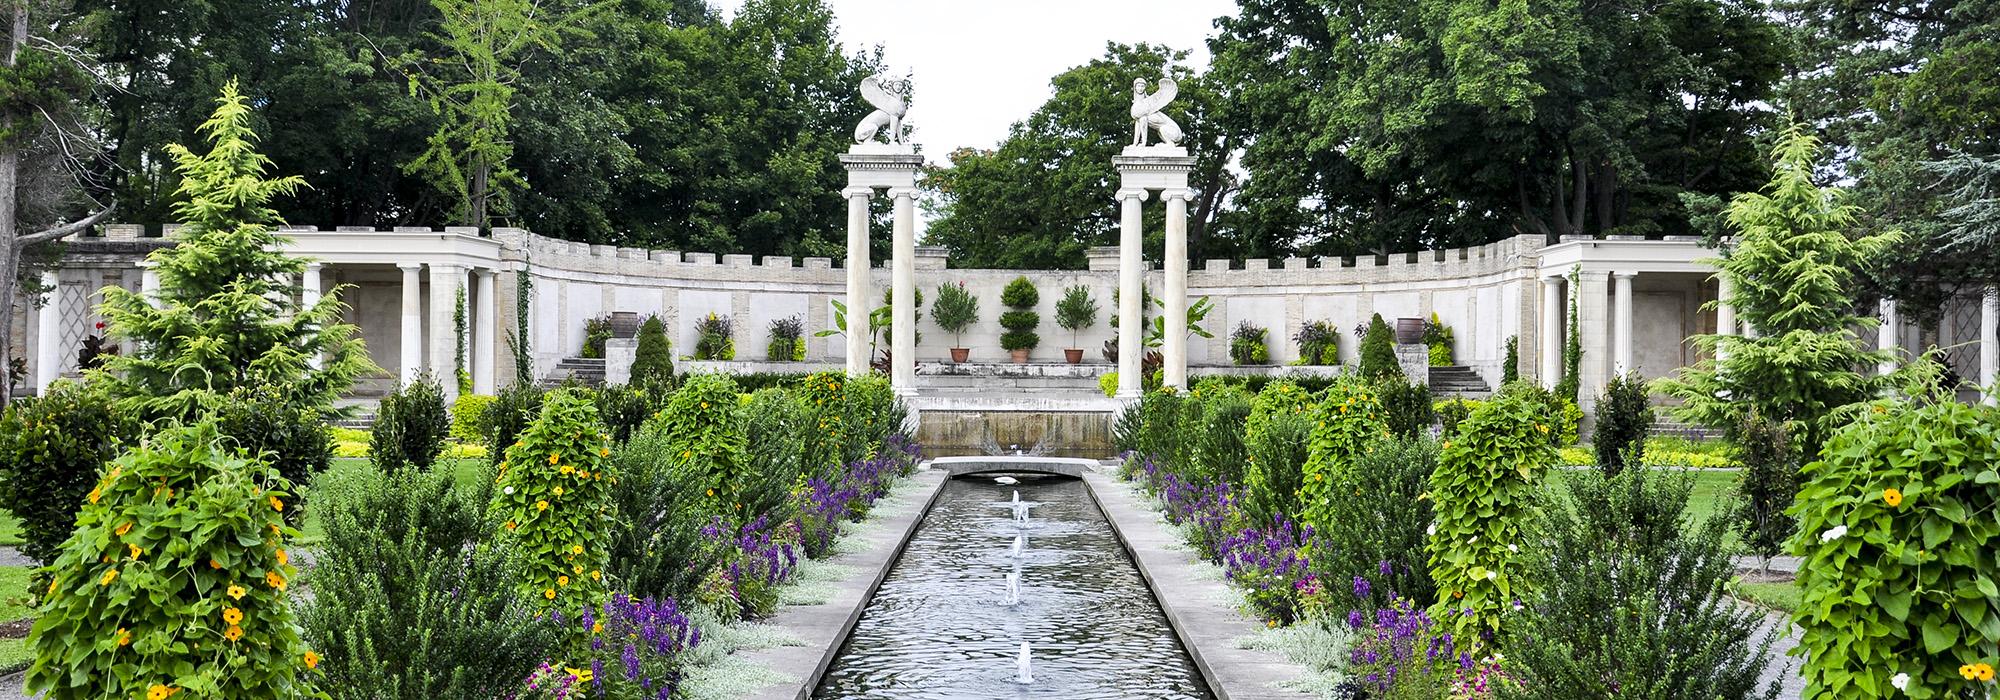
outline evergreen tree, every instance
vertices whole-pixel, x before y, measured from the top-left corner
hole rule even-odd
[[[1374,314],[1369,323],[1361,344],[1360,353],[1360,373],[1364,378],[1377,379],[1392,377],[1401,379],[1403,374],[1398,360],[1395,354],[1393,333],[1380,314]]]
[[[1705,360],[1660,383],[1660,388],[1686,402],[1674,412],[1684,420],[1728,430],[1741,425],[1749,413],[1776,422],[1795,440],[1796,454],[1808,459],[1818,454],[1836,409],[1872,396],[1879,382],[1859,370],[1877,364],[1882,353],[1865,350],[1854,329],[1874,326],[1875,318],[1855,314],[1854,296],[1857,272],[1901,238],[1899,232],[1849,237],[1855,212],[1842,189],[1821,187],[1813,181],[1819,142],[1805,128],[1797,124],[1787,129],[1774,150],[1774,175],[1762,193],[1742,193],[1729,205],[1728,222],[1738,235],[1718,263],[1719,275],[1734,284],[1731,297],[1714,302],[1732,304],[1741,319],[1759,332],[1758,337],[1700,336],[1694,340],[1712,354],[1719,349],[1727,356],[1723,361]]]
[[[325,412],[358,374],[373,368],[354,326],[341,322],[344,309],[336,290],[310,305],[299,304],[296,280],[309,261],[283,253],[275,229],[282,222],[269,205],[274,198],[291,194],[304,183],[299,177],[265,178],[268,160],[255,149],[247,102],[232,83],[223,88],[213,116],[200,127],[212,145],[204,155],[175,144],[167,149],[182,179],[175,214],[184,224],[173,239],[177,245],[150,254],[160,276],[159,292],[150,297],[118,287],[106,287],[103,308],[111,336],[132,341],[133,352],[110,357],[98,378],[110,383],[123,408],[146,418],[190,419],[219,406],[238,388],[277,387],[300,405]]]
[[[640,326],[637,336],[637,344],[630,372],[630,383],[634,385],[664,387],[672,382],[674,369],[670,343],[666,335],[663,322],[656,316],[649,316]]]

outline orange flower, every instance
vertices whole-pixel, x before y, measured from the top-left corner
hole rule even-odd
[[[128,629],[124,628],[119,628],[117,632],[117,645],[121,647],[130,645],[131,641],[131,635]]]
[[[226,591],[226,595],[235,600],[240,600],[248,591],[239,585],[231,584]]]
[[[236,625],[242,621],[244,616],[240,609],[233,607],[226,607],[223,612],[222,616],[225,623],[231,625]]]
[[[601,634],[603,629],[602,621],[595,621],[592,625],[592,634]]]
[[[233,642],[240,640],[243,635],[243,631],[241,627],[236,625],[231,625],[222,633],[226,640]]]
[[[511,531],[516,529],[517,525],[514,521],[507,521],[504,526],[507,530]]]
[[[265,578],[267,584],[276,589],[281,591],[285,589],[286,582],[284,578],[275,571],[268,571]]]
[[[108,585],[116,579],[119,574],[118,570],[114,568],[107,571],[100,580],[100,585]]]
[[[98,503],[102,495],[101,486],[93,489],[88,495],[88,501],[92,504]]]
[[[321,658],[316,652],[309,650],[303,654],[303,661],[309,669],[315,669]]]
[[[1898,507],[1902,504],[1904,497],[1900,490],[1893,488],[1889,488],[1883,491],[1882,497],[1891,508]]]
[[[283,511],[283,503],[277,496],[273,495],[268,498],[268,501],[274,511]]]
[[[288,565],[289,557],[288,553],[282,549],[276,550],[276,557],[280,565]]]
[[[212,569],[216,569],[218,570],[222,568],[222,564],[216,559],[212,559],[209,561],[209,565]]]
[[[122,537],[128,533],[133,528],[133,523],[127,522],[118,526],[114,531],[115,535]]]

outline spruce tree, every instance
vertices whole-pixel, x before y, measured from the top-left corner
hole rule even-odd
[[[1373,380],[1393,377],[1399,379],[1404,378],[1398,359],[1395,354],[1393,332],[1380,314],[1373,314],[1363,338],[1360,349],[1360,373],[1365,378]]]
[[[97,379],[111,383],[122,407],[148,419],[167,418],[191,419],[220,407],[234,390],[274,386],[303,406],[325,412],[357,375],[374,368],[353,326],[342,322],[344,307],[336,290],[310,305],[299,304],[297,280],[308,261],[281,253],[282,239],[274,231],[282,222],[270,205],[274,199],[291,194],[304,184],[299,177],[266,178],[268,159],[256,150],[247,103],[233,82],[223,88],[213,116],[198,129],[212,145],[205,155],[176,144],[167,148],[182,179],[175,213],[183,225],[173,236],[175,245],[150,254],[160,276],[160,291],[150,297],[117,287],[105,288],[103,309],[111,336],[131,341],[136,351],[111,357]]]
[[[1850,237],[1856,211],[1841,188],[1821,187],[1812,180],[1820,144],[1805,127],[1796,124],[1788,128],[1774,149],[1773,178],[1762,192],[1739,194],[1729,206],[1728,221],[1737,236],[1718,261],[1719,275],[1733,284],[1732,296],[1715,302],[1733,305],[1740,319],[1759,331],[1758,337],[1699,336],[1694,340],[1712,356],[1719,347],[1726,359],[1703,361],[1660,383],[1660,389],[1686,402],[1674,412],[1682,419],[1726,430],[1737,428],[1751,415],[1777,423],[1795,442],[1795,453],[1805,460],[1814,459],[1831,427],[1830,415],[1837,409],[1873,396],[1879,383],[1859,370],[1877,364],[1881,354],[1866,350],[1854,329],[1872,327],[1877,320],[1855,312],[1856,274],[1902,236],[1896,232]]]

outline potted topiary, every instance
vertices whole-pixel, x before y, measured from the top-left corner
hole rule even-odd
[[[1002,336],[1002,345],[1011,355],[1014,362],[1018,364],[1026,363],[1032,350],[1039,345],[1039,337],[1035,330],[1039,324],[1039,315],[1033,310],[1040,300],[1037,289],[1024,275],[1013,280],[1003,289],[1002,303],[1012,309],[1000,315],[999,323],[1006,331]]]
[[[966,288],[963,282],[941,285],[938,289],[938,296],[933,305],[934,319],[938,326],[954,335],[954,345],[950,350],[951,361],[955,363],[967,362],[970,348],[962,347],[962,331],[978,319],[978,301]]]
[[[1078,346],[1077,335],[1079,331],[1094,326],[1099,310],[1097,304],[1085,285],[1076,285],[1066,289],[1064,295],[1059,301],[1056,309],[1058,325],[1072,332],[1072,345],[1064,350],[1066,361],[1071,364],[1080,364],[1084,350]]]

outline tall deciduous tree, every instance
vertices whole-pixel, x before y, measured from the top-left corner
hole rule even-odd
[[[274,228],[282,223],[270,202],[303,186],[297,176],[266,179],[268,160],[255,149],[246,98],[230,83],[223,88],[213,117],[200,126],[211,146],[205,154],[170,145],[181,185],[174,214],[185,225],[174,235],[175,245],[150,255],[160,274],[160,290],[151,297],[117,287],[105,288],[103,309],[112,336],[133,341],[137,351],[112,357],[97,378],[113,386],[123,407],[147,418],[191,419],[218,408],[235,390],[274,386],[298,404],[326,411],[358,374],[373,368],[354,326],[342,322],[344,306],[335,292],[310,305],[299,304],[297,280],[308,261],[283,253]]]
[[[0,313],[10,317],[23,285],[18,281],[23,256],[27,249],[83,230],[110,215],[109,205],[73,221],[58,223],[83,198],[73,176],[84,163],[62,161],[78,146],[71,120],[78,95],[86,92],[87,77],[65,57],[31,45],[31,0],[0,0],[0,20],[7,22],[4,49],[0,49]],[[0,323],[0,407],[11,399],[12,323]],[[23,160],[31,164],[24,173]]]
[[[1859,272],[1903,236],[1896,232],[1850,238],[1855,211],[1843,189],[1820,187],[1813,179],[1820,143],[1804,126],[1794,125],[1785,132],[1774,151],[1774,175],[1764,191],[1739,194],[1730,205],[1728,219],[1737,236],[1718,263],[1720,276],[1731,282],[1734,292],[1719,302],[1733,305],[1740,318],[1758,333],[1757,337],[1698,336],[1695,341],[1709,352],[1723,351],[1724,360],[1704,360],[1659,383],[1660,388],[1686,402],[1674,412],[1684,420],[1729,430],[1751,416],[1781,424],[1804,460],[1815,458],[1831,428],[1829,417],[1838,408],[1869,398],[1879,383],[1859,370],[1876,362],[1881,353],[1865,350],[1854,330],[1875,322],[1854,312],[1853,295]]]

